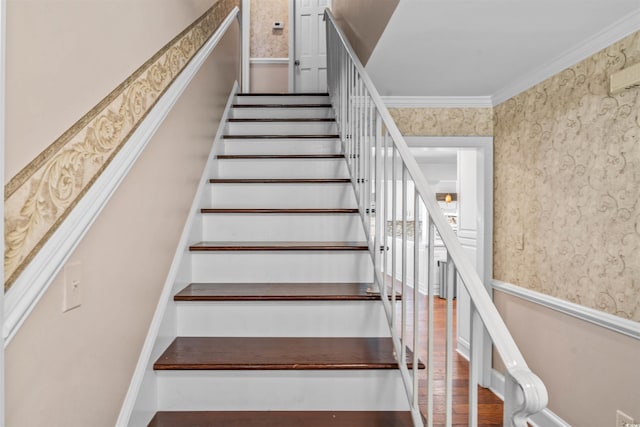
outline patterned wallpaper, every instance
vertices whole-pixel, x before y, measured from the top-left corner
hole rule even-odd
[[[200,48],[214,32],[235,6],[240,6],[239,0],[218,0],[208,11],[166,45],[44,151],[8,182],[5,188],[5,289],[9,288],[23,269],[58,227],[128,139],[158,99]]]
[[[289,16],[288,9],[288,0],[251,0],[250,25],[250,58],[288,58]],[[284,25],[284,29],[275,31],[272,27],[275,21],[281,21]]]
[[[611,73],[640,61],[640,31],[496,107],[495,112],[494,278],[640,322],[640,88],[629,89],[615,96],[608,96],[608,78]]]
[[[390,113],[403,135],[413,136],[493,136],[493,108],[389,108]]]

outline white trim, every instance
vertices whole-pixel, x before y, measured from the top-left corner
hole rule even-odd
[[[269,58],[257,57],[253,58],[254,57],[250,58],[250,64],[289,64],[290,60],[289,58]]]
[[[538,413],[530,417],[527,421],[534,427],[571,427],[571,425],[566,422],[547,407]],[[504,402],[504,397],[505,379],[503,374],[494,369],[493,368],[491,375],[491,383],[490,390]]]
[[[288,90],[290,93],[294,92],[295,64],[294,66],[295,58],[295,0],[288,0],[288,12],[289,16],[288,18],[289,22],[288,23],[289,27],[288,34],[288,49],[289,53],[288,80]]]
[[[525,300],[591,323],[636,339],[640,339],[640,322],[627,319],[558,298],[509,283],[493,279],[493,289]]]
[[[21,274],[5,296],[4,306],[5,312],[3,334],[5,338],[4,347],[8,345],[35,306],[98,216],[138,158],[154,134],[197,72],[221,39],[239,11],[236,6],[216,31],[177,77],[131,136],[129,140],[118,153],[76,206]]]
[[[250,12],[250,0],[242,0],[241,24],[241,62],[242,74],[241,78],[242,92],[246,93],[250,93]]]
[[[447,97],[425,96],[383,96],[382,99],[387,108],[490,108],[493,106],[491,96],[481,96],[459,97],[455,96]]]
[[[204,169],[185,224],[160,296],[159,300],[134,372],[117,421],[116,426],[124,427],[128,425],[143,381],[148,364],[150,363],[155,343],[162,325],[168,303],[172,300],[172,292],[174,283],[179,273],[181,263],[190,241],[190,234],[201,207],[201,200],[204,193],[208,188],[208,181],[210,177],[217,147],[220,143],[233,102],[235,96],[238,90],[238,82],[236,81],[229,95],[206,165]]]
[[[491,96],[492,105],[496,106],[505,101],[531,88],[549,78],[587,58],[627,36],[640,29],[640,9],[624,17],[578,45],[560,55],[549,63],[534,70],[502,88]]]

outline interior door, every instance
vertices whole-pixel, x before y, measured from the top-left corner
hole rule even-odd
[[[294,88],[295,92],[326,92],[327,88],[326,75],[326,29],[323,17],[325,8],[330,7],[330,0],[295,0],[295,51]]]

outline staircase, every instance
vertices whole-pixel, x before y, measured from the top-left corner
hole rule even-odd
[[[372,260],[327,94],[237,94],[226,128],[222,152],[217,156],[198,224],[202,239],[189,245],[191,283],[174,296],[177,335],[154,363],[157,409],[149,426],[338,427],[406,427],[413,423],[380,296],[374,292]],[[407,351],[409,362],[414,357]]]

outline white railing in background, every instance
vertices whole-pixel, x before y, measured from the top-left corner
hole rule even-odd
[[[480,370],[480,348],[484,327],[491,338],[494,346],[506,366],[505,379],[504,425],[524,427],[529,416],[545,408],[548,400],[545,385],[528,367],[476,271],[445,218],[427,182],[377,91],[331,13],[326,11],[328,88],[339,126],[341,139],[368,239],[369,248],[373,258],[375,275],[392,333],[400,368],[416,426],[423,426],[422,409],[428,426],[434,424],[434,358],[437,338],[434,326],[434,311],[433,274],[428,274],[427,321],[427,348],[424,354],[420,351],[419,332],[421,304],[418,286],[414,286],[411,307],[407,290],[408,268],[412,269],[413,283],[417,284],[420,273],[419,246],[427,244],[428,262],[421,265],[432,266],[434,257],[434,226],[439,233],[448,251],[447,276],[453,280],[458,277],[458,286],[464,286],[471,299],[471,341],[469,375],[469,426],[478,426],[478,389]],[[451,297],[446,302],[445,363],[445,401],[444,414],[446,426],[451,426],[453,418],[452,407],[454,342],[453,305]],[[421,409],[418,399],[422,386],[419,382],[418,359],[426,361],[426,406]],[[421,244],[420,219],[425,211],[427,219],[426,242]],[[413,254],[408,253],[408,226],[413,221]],[[396,222],[402,225],[402,240],[396,239]],[[407,364],[407,346],[414,350],[411,359]],[[396,295],[402,293],[401,307],[397,308]],[[388,237],[387,226],[390,222],[393,237]],[[396,280],[396,271],[401,272],[400,284]],[[450,293],[454,286],[448,286]]]

